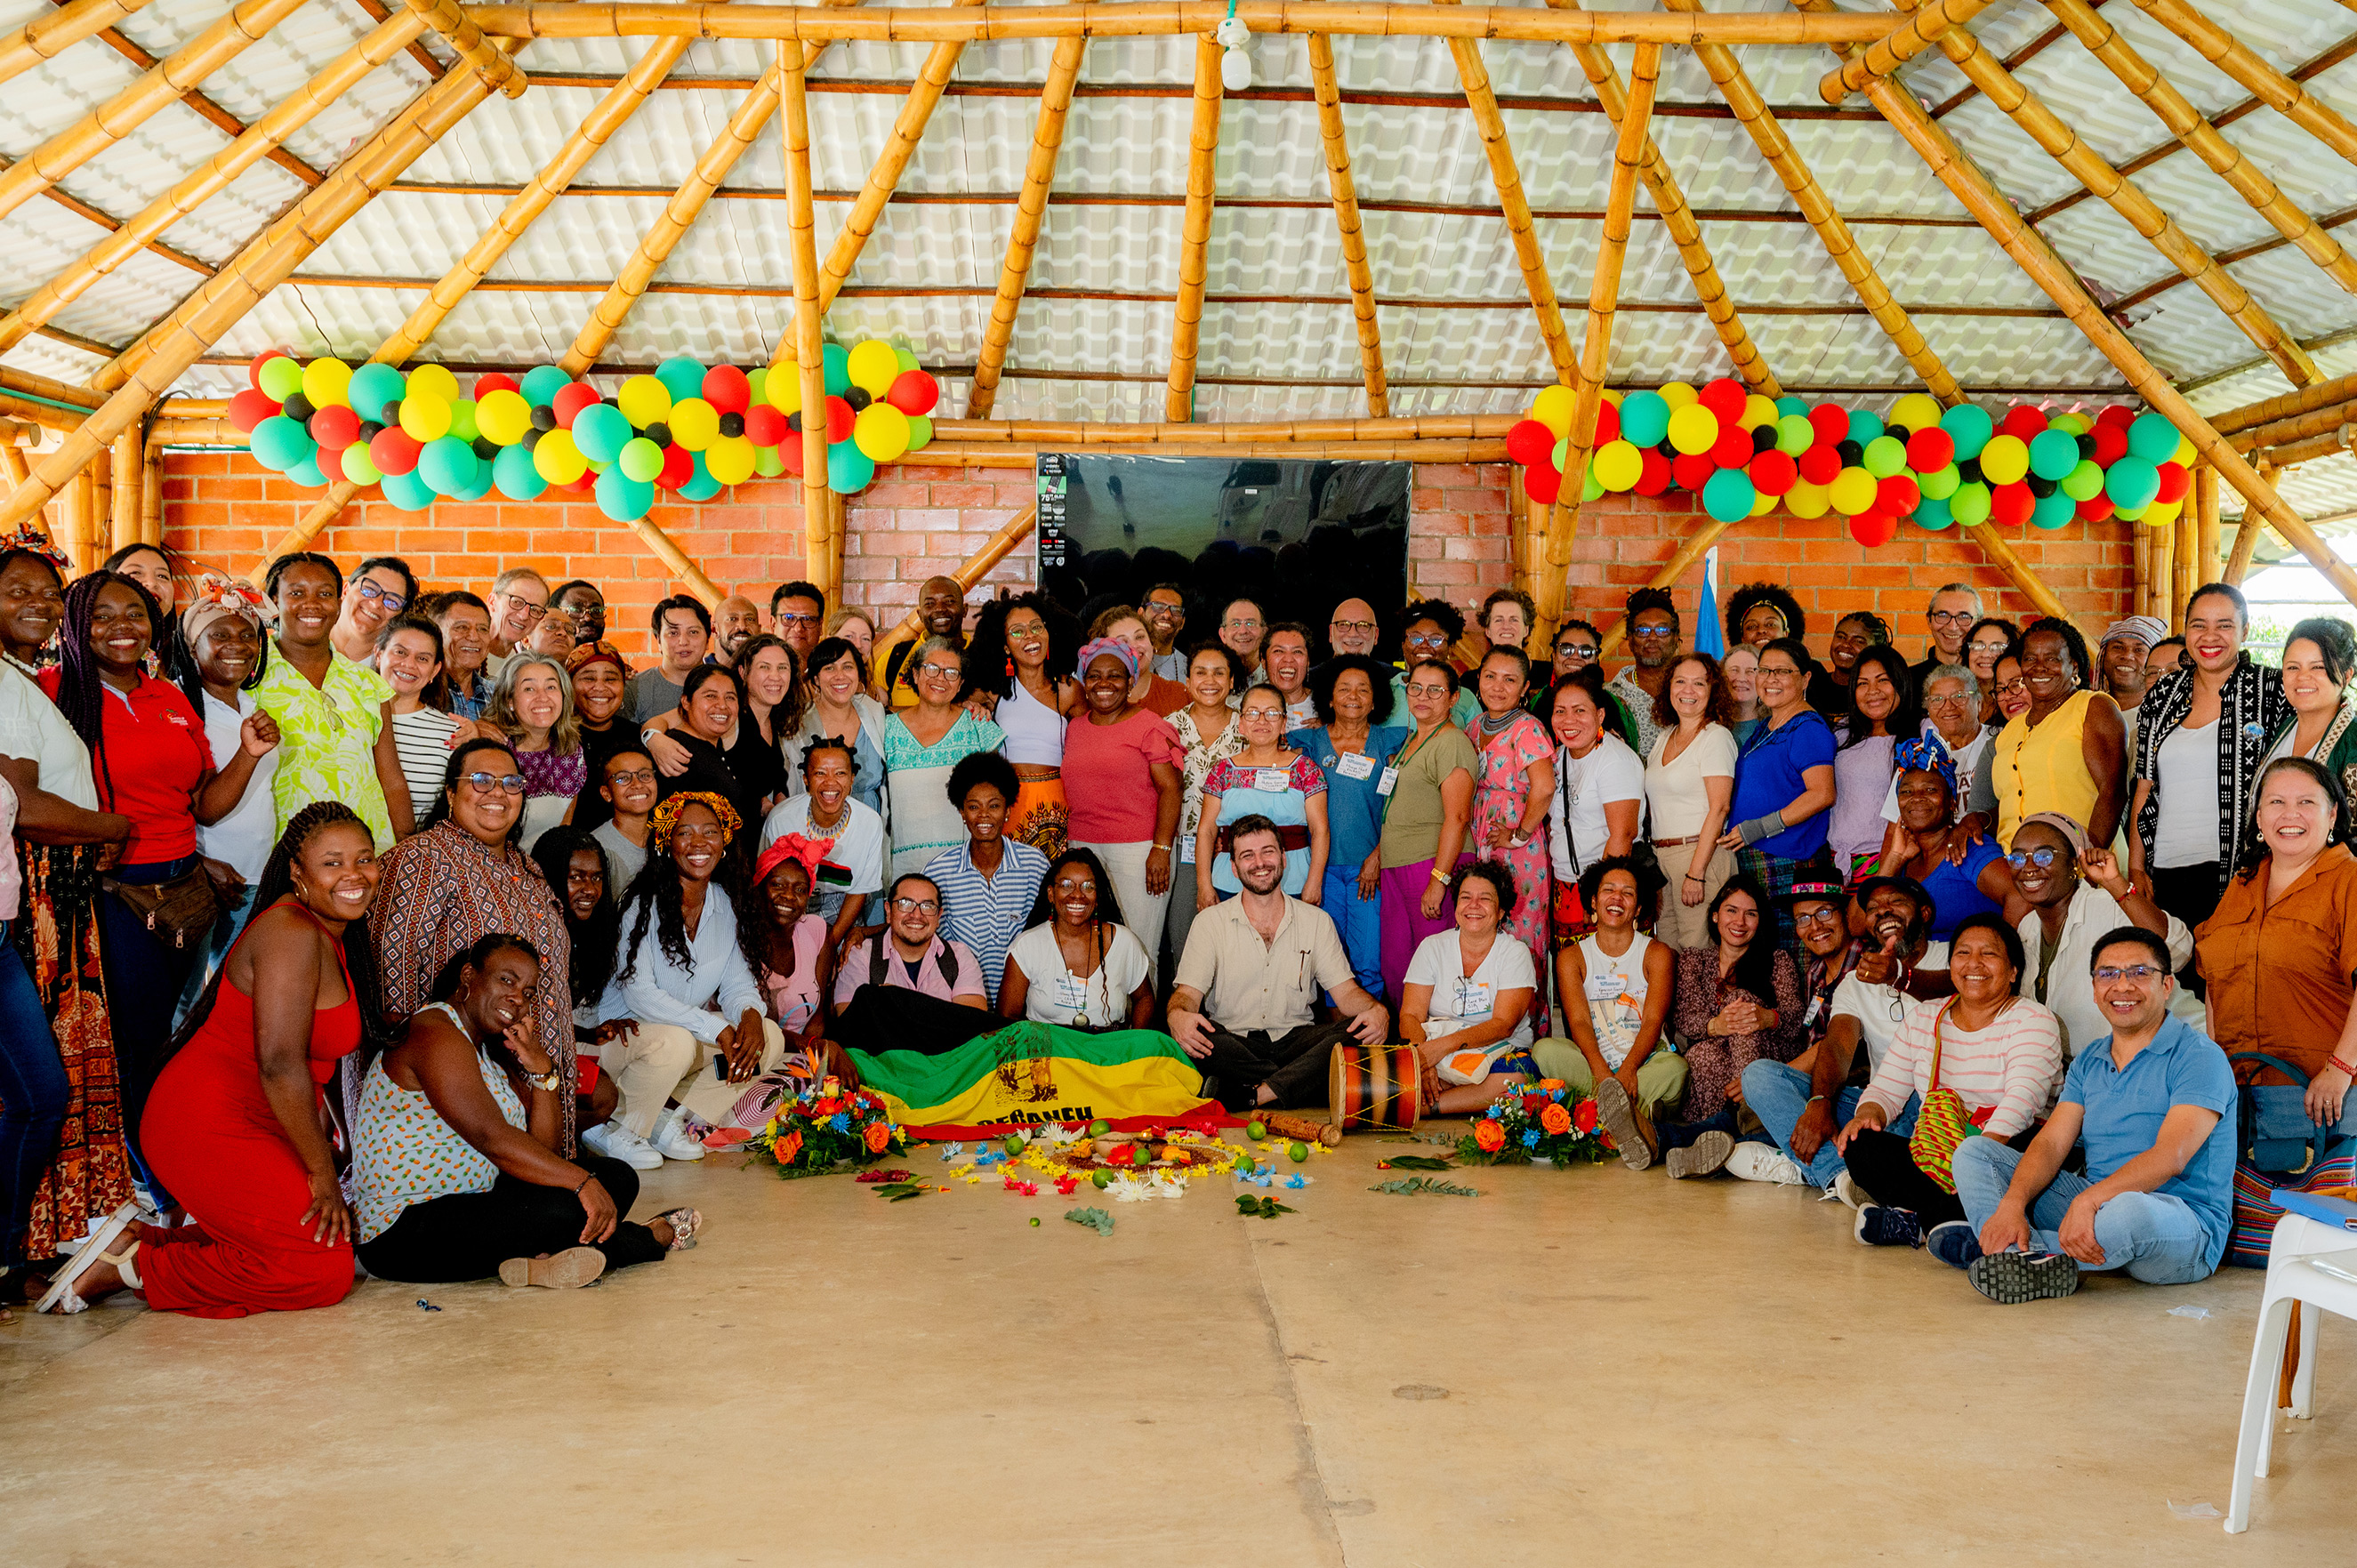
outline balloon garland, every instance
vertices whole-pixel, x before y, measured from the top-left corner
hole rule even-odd
[[[447,367],[425,362],[404,373],[390,365],[320,359],[303,363],[274,349],[249,365],[250,387],[230,399],[229,418],[248,435],[255,460],[308,488],[338,479],[381,486],[387,500],[403,510],[425,511],[439,498],[473,502],[496,489],[510,500],[533,501],[549,489],[592,493],[604,515],[625,523],[644,516],[662,490],[696,502],[758,476],[803,473],[802,386],[799,373],[705,365],[683,356],[624,381],[610,397],[554,366],[540,366],[517,378],[493,372],[478,377],[468,397]],[[873,340],[824,347],[826,484],[845,496],[866,488],[878,467],[930,444],[939,385],[907,349]]]
[[[1804,520],[1838,510],[1856,542],[1870,547],[1888,542],[1906,518],[1929,531],[1985,522],[2047,528],[2119,518],[2160,526],[2176,521],[2190,490],[2193,447],[2163,415],[2111,405],[2091,416],[2017,404],[1998,417],[1972,403],[1943,409],[1926,392],[1900,397],[1886,416],[1789,396],[1770,401],[1728,377],[1697,388],[1675,381],[1656,391],[1604,392],[1581,499],[1627,492],[1656,497],[1674,488],[1696,493],[1710,518],[1727,522],[1783,508]],[[1561,385],[1545,388],[1507,436],[1508,456],[1524,467],[1525,493],[1540,504],[1553,504],[1562,489],[1577,395]]]

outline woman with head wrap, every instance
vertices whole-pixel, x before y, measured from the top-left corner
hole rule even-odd
[[[1092,640],[1081,650],[1076,671],[1082,682],[1082,706],[1067,728],[1062,772],[1071,811],[1069,827],[1071,846],[1092,850],[1104,867],[1117,902],[1149,955],[1158,951],[1170,886],[1185,749],[1171,724],[1132,699],[1141,660],[1129,642],[1108,637]]]
[[[1854,889],[1874,876],[1901,875],[1914,879],[1932,897],[1934,907],[1929,939],[1942,943],[1950,940],[1957,926],[1970,915],[2014,908],[2015,882],[2003,853],[1987,836],[1963,840],[1958,824],[1957,772],[1943,741],[1934,733],[1900,743],[1893,752],[1899,821],[1889,828],[1880,854],[1861,863],[1850,880]],[[1962,842],[1962,859],[1954,858],[1953,850]]]

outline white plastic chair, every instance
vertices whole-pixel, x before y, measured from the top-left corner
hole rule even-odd
[[[2281,1372],[2294,1303],[2302,1303],[2300,1356],[2292,1384],[2291,1415],[2305,1420],[2311,1415],[2319,1325],[2324,1312],[2357,1319],[2357,1282],[2337,1277],[2314,1265],[2316,1260],[2357,1276],[2357,1233],[2287,1213],[2272,1232],[2267,1279],[2244,1400],[2233,1478],[2224,1530],[2237,1534],[2247,1529],[2255,1478],[2268,1475]]]

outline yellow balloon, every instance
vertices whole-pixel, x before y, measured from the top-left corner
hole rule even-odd
[[[2180,466],[2190,467],[2195,461],[2196,450],[2192,442],[2188,438],[2182,436],[2171,460]]]
[[[853,385],[869,392],[872,398],[882,399],[899,372],[897,356],[889,344],[870,338],[853,347],[847,357],[847,372]]]
[[[1659,393],[1674,412],[1695,403],[1698,396],[1697,391],[1686,382],[1674,381],[1659,388]]]
[[[2148,505],[2139,520],[2156,528],[2174,523],[2181,513],[2184,503],[2181,499],[2176,501],[2163,502],[2157,501]]]
[[[1787,509],[1793,516],[1805,520],[1813,520],[1824,514],[1831,503],[1827,488],[1803,480],[1796,483],[1782,499]]]
[[[1617,408],[1620,406],[1626,395],[1625,392],[1618,389],[1605,388],[1600,394],[1602,401]]]
[[[802,406],[802,390],[799,367],[790,361],[779,366],[765,381],[765,392],[768,402],[780,413],[790,414],[799,412]]]
[[[705,452],[705,467],[712,478],[724,485],[731,486],[742,483],[752,477],[755,467],[755,450],[749,441],[741,436],[716,438]]]
[[[1921,430],[1939,424],[1942,412],[1937,401],[1925,392],[1916,392],[1900,398],[1890,410],[1888,423],[1911,430]]]
[[[1778,504],[1780,498],[1762,493],[1755,493],[1749,515],[1755,517],[1765,515]]]
[[[1674,449],[1684,455],[1696,456],[1708,452],[1717,441],[1720,434],[1717,415],[1710,410],[1692,401],[1676,408],[1669,417],[1667,434]]]
[[[490,392],[477,402],[476,424],[482,435],[501,446],[514,445],[531,427],[531,407],[520,392],[502,389]]]
[[[461,390],[455,375],[443,365],[429,362],[418,366],[407,372],[406,390],[411,396],[425,393],[447,403],[458,401]]]
[[[1775,402],[1756,394],[1747,396],[1745,407],[1738,422],[1738,426],[1748,431],[1776,423],[1780,416]]]
[[[399,421],[402,429],[414,439],[423,443],[448,434],[453,415],[449,402],[440,397],[418,392],[414,385],[400,405]]]
[[[348,404],[348,389],[353,374],[352,367],[338,359],[325,358],[314,360],[303,369],[302,393],[315,409]]]
[[[1544,388],[1535,398],[1528,416],[1545,425],[1560,438],[1568,435],[1576,409],[1577,398],[1569,388],[1556,385]]]
[[[533,450],[533,465],[537,472],[551,484],[565,485],[578,479],[587,471],[587,460],[576,445],[569,430],[556,429],[544,434]]]
[[[675,402],[671,411],[669,423],[674,443],[692,453],[706,451],[719,439],[717,410],[700,397]]]
[[[642,430],[650,424],[662,422],[669,415],[673,403],[671,392],[662,381],[651,375],[639,375],[627,380],[619,390],[617,396],[619,408],[633,427]]]
[[[2009,435],[2000,435],[1990,439],[1983,448],[1978,460],[1985,479],[1991,485],[2009,484],[2020,480],[2028,471],[2029,451],[2027,445],[2018,438]]]
[[[859,412],[855,422],[853,441],[859,451],[878,464],[893,461],[905,454],[910,435],[907,414],[888,403],[877,403]]]
[[[1878,482],[1874,475],[1863,467],[1852,467],[1841,470],[1827,489],[1831,504],[1846,516],[1856,516],[1873,509],[1878,494]]]
[[[1641,455],[1633,445],[1625,440],[1614,440],[1597,450],[1589,470],[1607,491],[1618,493],[1629,491],[1642,475],[1642,463]]]

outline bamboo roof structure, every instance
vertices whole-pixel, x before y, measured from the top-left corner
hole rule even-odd
[[[1546,384],[1626,387],[1734,375],[1768,392],[1879,403],[1907,392],[2072,407],[2152,401],[2217,459],[2219,507],[2266,519],[2269,543],[2357,528],[2357,13],[2307,0],[1683,0],[1437,5],[1428,0],[1243,0],[1253,85],[1222,90],[1211,31],[1226,0],[1039,5],[976,0],[480,5],[440,0],[0,0],[0,413],[65,440],[0,475],[0,509],[53,497],[93,528],[79,473],[107,453],[113,532],[153,527],[128,466],[146,441],[210,429],[261,349],[515,371],[547,362],[611,379],[680,355],[749,367],[797,360],[810,338],[898,339],[942,380],[942,457],[1004,465],[1085,426],[1092,444],[1482,456]],[[1577,532],[1575,509],[1534,507],[1516,559],[1540,573]],[[780,100],[799,58],[799,120]],[[810,540],[841,538],[838,507]]]

